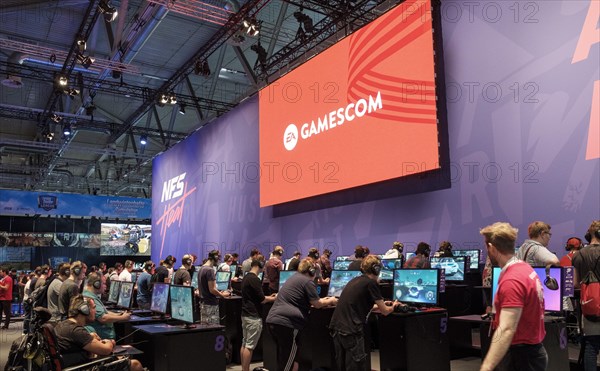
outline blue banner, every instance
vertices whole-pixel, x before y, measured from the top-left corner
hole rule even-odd
[[[151,218],[151,199],[123,197],[100,196],[59,193],[0,190],[0,214],[4,215],[31,216],[38,214],[43,215],[55,215],[88,216],[118,218],[126,218],[147,219]]]

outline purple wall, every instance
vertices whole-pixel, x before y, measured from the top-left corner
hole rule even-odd
[[[252,246],[259,246],[266,254],[274,244],[283,243],[288,257],[298,247],[305,253],[310,246],[328,247],[337,255],[349,255],[356,244],[368,245],[374,253],[385,252],[394,240],[404,241],[411,252],[420,240],[434,244],[447,239],[463,248],[484,248],[478,232],[481,227],[496,221],[509,221],[520,229],[519,242],[526,238],[527,225],[534,220],[543,220],[552,225],[551,249],[562,257],[566,240],[571,235],[582,236],[592,220],[600,218],[600,175],[597,138],[590,137],[592,109],[599,110],[600,97],[592,98],[595,83],[599,85],[600,44],[591,45],[588,56],[572,64],[578,43],[587,39],[580,36],[591,1],[566,1],[538,2],[479,2],[443,1],[442,11],[448,106],[452,187],[445,190],[327,209],[272,219],[272,208],[258,208],[258,110],[256,98],[246,101],[233,111],[206,127],[155,160],[153,180],[153,247],[153,260],[159,259],[161,241],[159,220],[166,206],[176,201],[161,203],[163,182],[187,171],[188,189],[198,187],[185,201],[181,225],[176,221],[168,229],[161,258],[172,253],[179,259],[186,251],[203,255],[216,245],[223,251],[238,251],[244,258]]]

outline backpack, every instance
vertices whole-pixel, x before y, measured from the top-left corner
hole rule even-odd
[[[581,291],[580,302],[582,315],[587,319],[594,322],[600,322],[600,282],[595,272],[600,256],[596,261],[594,268],[585,275],[581,281],[580,286]]]
[[[44,285],[39,287],[32,292],[28,300],[31,300],[30,304],[32,309],[39,306],[47,308],[48,304],[48,300],[47,295],[49,286],[54,279],[56,279],[56,275],[52,276],[45,281]]]

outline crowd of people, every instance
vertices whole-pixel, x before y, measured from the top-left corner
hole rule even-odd
[[[242,370],[247,371],[264,326],[276,342],[278,370],[298,369],[297,358],[302,349],[300,333],[306,328],[311,307],[335,306],[330,326],[338,370],[367,370],[368,366],[363,327],[372,309],[386,316],[403,303],[385,301],[377,284],[382,265],[380,256],[372,255],[368,247],[358,245],[355,249],[349,269],[362,271],[362,275],[351,280],[339,298],[318,296],[317,285],[329,283],[332,269],[331,252],[326,248],[321,255],[316,247],[310,248],[304,259],[299,251],[294,252],[287,264],[283,262],[284,248],[276,245],[268,259],[254,248],[247,259],[239,263],[237,254],[225,254],[223,261],[218,250],[210,250],[200,266],[195,264],[199,257],[193,254],[183,254],[179,268],[175,269],[177,259],[170,255],[156,265],[152,260],[145,262],[136,282],[138,308],[150,309],[153,282],[159,282],[196,287],[201,323],[220,324],[219,299],[232,295],[231,290],[218,290],[216,283],[216,271],[232,272],[233,280],[241,282],[243,340],[240,352]],[[494,303],[488,302],[488,311],[494,313],[492,327],[496,334],[480,370],[545,370],[548,358],[542,343],[545,337],[543,287],[532,266],[574,266],[576,287],[592,273],[600,278],[600,219],[592,223],[586,233],[587,246],[577,237],[570,238],[566,245],[567,254],[561,259],[547,249],[552,234],[550,224],[538,221],[529,224],[528,237],[518,249],[516,245],[518,230],[509,224],[500,222],[485,227],[480,231],[487,249],[487,258],[482,281],[488,284],[492,266],[499,266],[501,271]],[[105,264],[88,269],[85,263],[78,261],[58,265],[56,275],[50,266],[37,267],[30,275],[17,276],[15,270],[0,269],[0,300],[5,317],[2,329],[10,325],[10,303],[14,297],[25,300],[35,294],[37,289],[47,287],[47,307],[51,314],[61,349],[74,362],[80,362],[84,351],[101,355],[110,353],[116,341],[114,322],[129,321],[130,312],[115,313],[105,307],[107,288],[113,281],[131,281],[134,263],[128,260],[108,269]],[[600,320],[583,316],[582,321],[585,370],[595,370],[600,344]],[[421,241],[412,257],[404,262],[404,268],[430,268],[431,245]],[[404,244],[395,241],[382,257],[392,259],[403,258]],[[443,240],[434,256],[451,258],[453,246],[450,242]],[[281,272],[286,269],[296,271],[280,289],[279,281]],[[130,369],[142,369],[141,363],[133,361]],[[268,313],[263,313],[265,303],[274,303]],[[264,280],[258,277],[264,271]],[[192,283],[195,272],[198,278]]]

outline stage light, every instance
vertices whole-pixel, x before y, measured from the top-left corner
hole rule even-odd
[[[86,41],[83,37],[79,36],[76,41],[79,52],[82,53],[86,50]]]
[[[58,123],[62,120],[62,117],[54,113],[53,112],[50,116],[50,118],[53,122]]]
[[[98,6],[99,7],[99,11],[104,14],[104,19],[105,17],[106,22],[112,22],[117,18],[118,14],[117,10],[116,8],[111,6],[106,0],[101,0]]]
[[[159,101],[159,103],[163,105],[169,103],[169,96],[166,94],[161,94]]]
[[[70,124],[66,124],[63,129],[63,134],[66,136],[70,136],[72,132]]]
[[[89,69],[90,66],[94,63],[95,59],[89,56],[87,56],[83,54],[78,54],[77,57],[77,62],[81,64],[84,68]]]
[[[302,12],[302,8],[299,8],[301,9],[293,14],[297,21],[304,27],[304,31],[310,33],[314,31],[313,21],[310,17]]]
[[[185,115],[185,109],[186,105],[182,103],[179,106],[179,112],[181,115]]]
[[[48,132],[44,134],[44,136],[48,141],[52,141],[54,138],[54,133],[52,132]]]
[[[260,32],[260,23],[254,18],[245,18],[243,22],[243,28],[244,32],[250,36],[257,36]]]
[[[62,76],[62,75],[57,78],[57,82],[60,87],[66,87],[68,84],[68,80],[66,76]]]
[[[146,135],[142,135],[140,138],[140,143],[143,147],[144,146],[147,144],[147,137]]]
[[[176,104],[177,103],[177,99],[175,94],[173,93],[171,93],[169,97],[168,103],[172,105]]]
[[[251,46],[251,50],[252,50],[257,53],[257,59],[260,64],[264,67],[266,64],[267,57],[267,53],[266,51],[259,41],[257,44]]]

